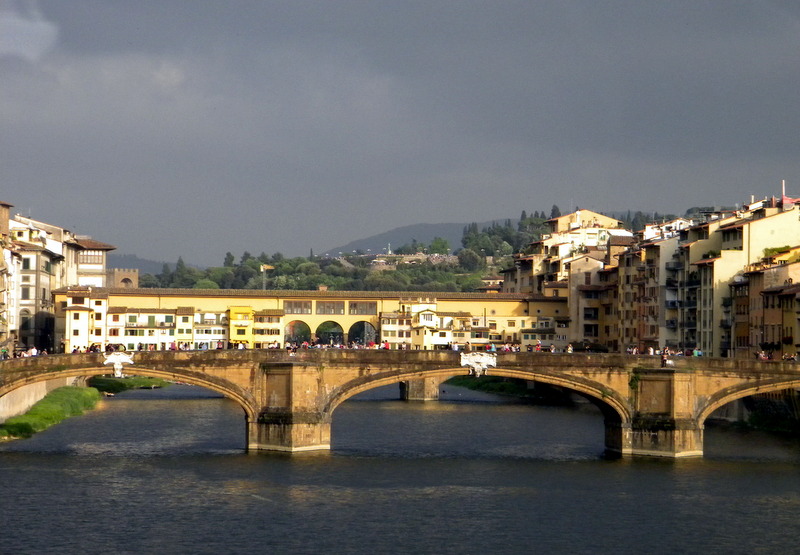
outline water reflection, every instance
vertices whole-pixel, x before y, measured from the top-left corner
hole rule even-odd
[[[706,429],[706,459],[603,459],[603,421],[598,412],[517,405],[484,397],[471,402],[467,391],[458,400],[439,403],[404,403],[396,400],[397,389],[369,392],[340,405],[334,415],[331,453],[245,455],[242,409],[232,402],[198,390],[181,386],[160,391],[135,392],[108,399],[102,409],[67,421],[26,441],[0,445],[0,476],[4,477],[0,508],[4,517],[3,551],[10,553],[408,553],[528,553],[532,551],[582,553],[729,553],[793,551],[800,504],[796,483],[800,450],[796,442],[722,429]]]

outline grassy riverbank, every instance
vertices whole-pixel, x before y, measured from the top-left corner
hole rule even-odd
[[[53,390],[42,399],[32,406],[28,412],[22,415],[10,418],[0,425],[0,439],[27,438],[69,417],[79,415],[85,411],[94,408],[101,395],[97,389],[89,387],[64,386]]]
[[[473,390],[499,395],[516,397],[533,404],[565,406],[570,406],[574,404],[569,393],[564,389],[546,384],[537,383],[531,388],[526,380],[493,376],[476,377],[472,376],[455,376],[444,382],[454,386],[464,387]]]
[[[104,393],[109,393],[113,394],[132,389],[152,389],[166,387],[171,383],[162,379],[149,377],[133,376],[122,378],[99,376],[94,376],[88,380],[88,385]]]

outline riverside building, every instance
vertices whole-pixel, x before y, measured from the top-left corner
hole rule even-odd
[[[58,323],[56,334],[64,351],[121,344],[129,350],[240,348],[265,348],[307,343],[323,346],[387,344],[394,349],[405,348],[423,350],[450,348],[485,348],[489,343],[523,343],[523,330],[538,329],[541,322],[550,323],[561,317],[567,318],[567,298],[495,293],[444,293],[300,291],[101,288],[85,286],[74,286],[56,290],[54,296]]]

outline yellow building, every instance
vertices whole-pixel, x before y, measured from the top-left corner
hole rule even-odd
[[[70,287],[57,290],[54,295],[60,334],[58,340],[65,351],[120,344],[131,350],[245,348],[282,348],[292,343],[325,346],[365,346],[389,341],[391,348],[426,349],[449,348],[453,343],[483,346],[489,343],[520,343],[523,329],[539,326],[541,318],[568,318],[566,297],[525,296],[516,294],[371,292],[150,289]]]

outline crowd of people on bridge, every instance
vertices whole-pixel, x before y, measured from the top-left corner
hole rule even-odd
[[[24,358],[40,356],[45,356],[49,353],[44,349],[38,349],[34,346],[29,349],[17,350],[11,352],[5,347],[0,350],[0,360],[5,360],[13,358]]]

